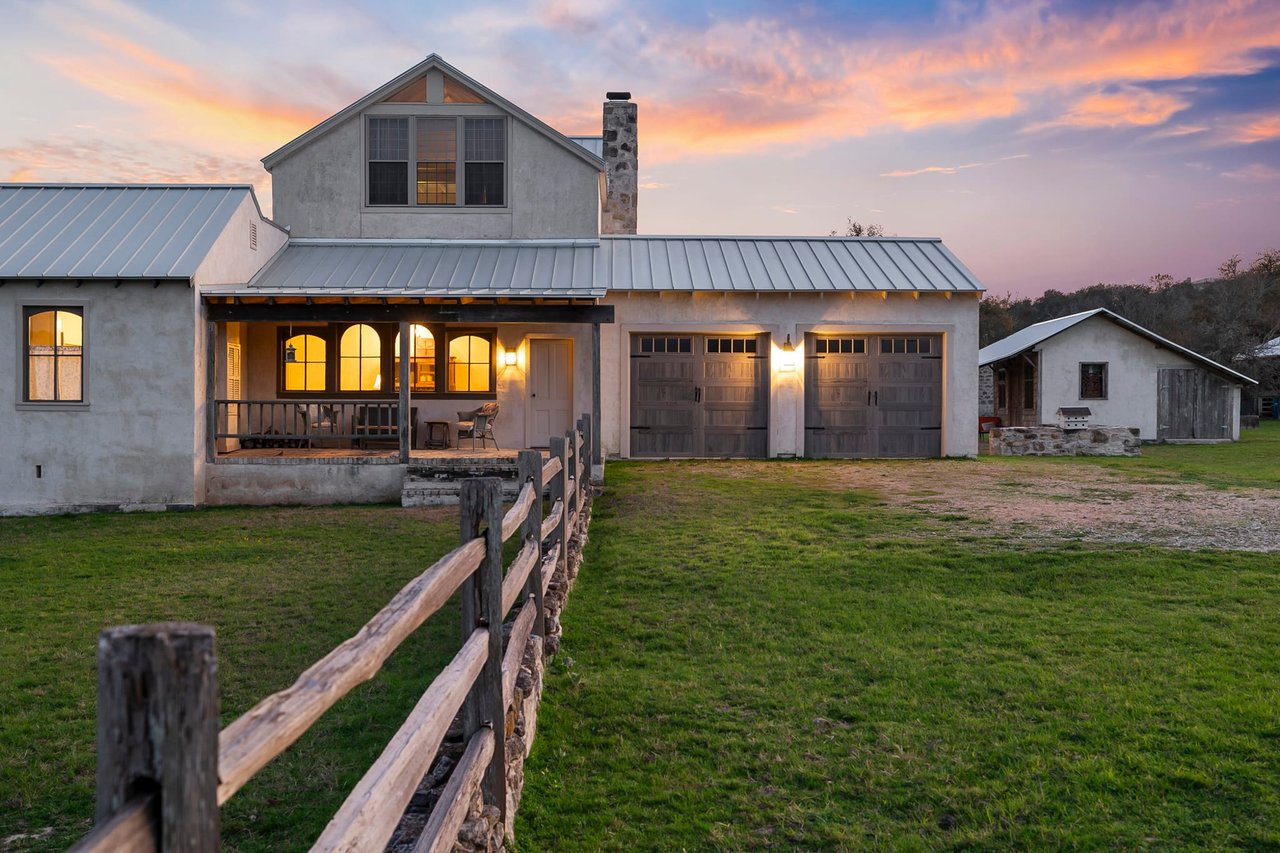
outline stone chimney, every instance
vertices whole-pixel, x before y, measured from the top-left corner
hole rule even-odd
[[[637,230],[638,188],[638,172],[637,105],[631,102],[629,92],[608,92],[603,107],[603,157],[605,164],[605,192],[601,216],[601,235],[635,235]]]

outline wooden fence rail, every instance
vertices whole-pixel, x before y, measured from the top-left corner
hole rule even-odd
[[[302,673],[292,686],[266,697],[220,732],[213,628],[181,622],[105,629],[99,640],[98,757],[95,828],[71,848],[78,853],[106,851],[214,851],[220,847],[219,808],[355,686],[374,677],[391,654],[456,592],[461,590],[462,648],[425,690],[406,720],[327,825],[311,850],[383,851],[419,783],[437,755],[452,720],[461,712],[466,747],[417,844],[416,851],[450,850],[467,813],[469,791],[479,782],[485,801],[507,815],[505,722],[528,639],[546,633],[545,597],[555,572],[568,564],[568,543],[582,508],[590,472],[591,422],[585,414],[575,429],[550,439],[551,455],[545,462],[537,451],[522,451],[518,461],[520,487],[516,501],[502,513],[500,479],[480,478],[464,481],[460,499],[460,544],[408,583],[360,630]],[[521,548],[504,573],[502,544],[519,533]],[[503,629],[507,614],[522,600],[504,650]],[[543,495],[550,497],[550,512],[543,516]]]

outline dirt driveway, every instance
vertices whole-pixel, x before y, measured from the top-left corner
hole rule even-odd
[[[859,462],[832,470],[840,485],[877,492],[892,504],[947,517],[950,523],[971,524],[975,532],[998,533],[1027,541],[1066,538],[1102,542],[1142,542],[1186,549],[1211,548],[1257,551],[1280,551],[1280,492],[1264,489],[1215,489],[1192,483],[1146,483],[1120,472],[1089,464],[1044,466],[1033,470],[987,462],[938,461]]]

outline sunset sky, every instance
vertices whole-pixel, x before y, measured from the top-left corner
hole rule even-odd
[[[1195,279],[1210,275],[1225,258],[1280,247],[1280,0],[1195,0],[1032,2],[652,2],[594,0],[506,3],[295,0],[146,3],[119,0],[5,0],[0,16],[0,180],[27,181],[251,182],[270,210],[270,179],[258,159],[433,52],[565,133],[598,134],[604,91],[630,89],[640,109],[640,230],[644,233],[826,234],[851,218],[883,224],[890,234],[941,236],[993,292],[1035,295],[1047,288],[1072,289],[1102,281],[1143,281],[1157,272]]]

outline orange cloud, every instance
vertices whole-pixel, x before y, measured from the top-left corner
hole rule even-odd
[[[1190,103],[1187,92],[1153,91],[1142,84],[1206,76],[1255,73],[1269,65],[1261,49],[1280,46],[1280,4],[1270,0],[1174,1],[1167,4],[1121,4],[1102,12],[1061,13],[1047,3],[989,4],[984,12],[941,34],[918,27],[908,34],[877,33],[876,38],[848,38],[770,19],[718,20],[705,29],[666,22],[637,34],[625,23],[593,36],[632,56],[630,67],[652,69],[655,79],[637,94],[646,122],[642,146],[649,161],[785,146],[792,150],[881,130],[909,130],[1036,115],[1035,130],[1070,126],[1088,128],[1159,127]],[[599,124],[593,114],[576,112],[564,117],[588,131]]]
[[[1228,129],[1226,136],[1228,141],[1239,144],[1249,144],[1272,140],[1280,138],[1280,115],[1270,115],[1258,117],[1246,117],[1242,123]]]
[[[211,76],[194,67],[169,58],[127,39],[106,33],[95,33],[92,38],[102,50],[86,54],[43,56],[43,60],[65,78],[105,96],[131,104],[147,116],[141,128],[146,134],[172,139],[197,140],[220,151],[229,150],[262,156],[328,117],[328,111],[296,102],[246,93],[234,81]]]

